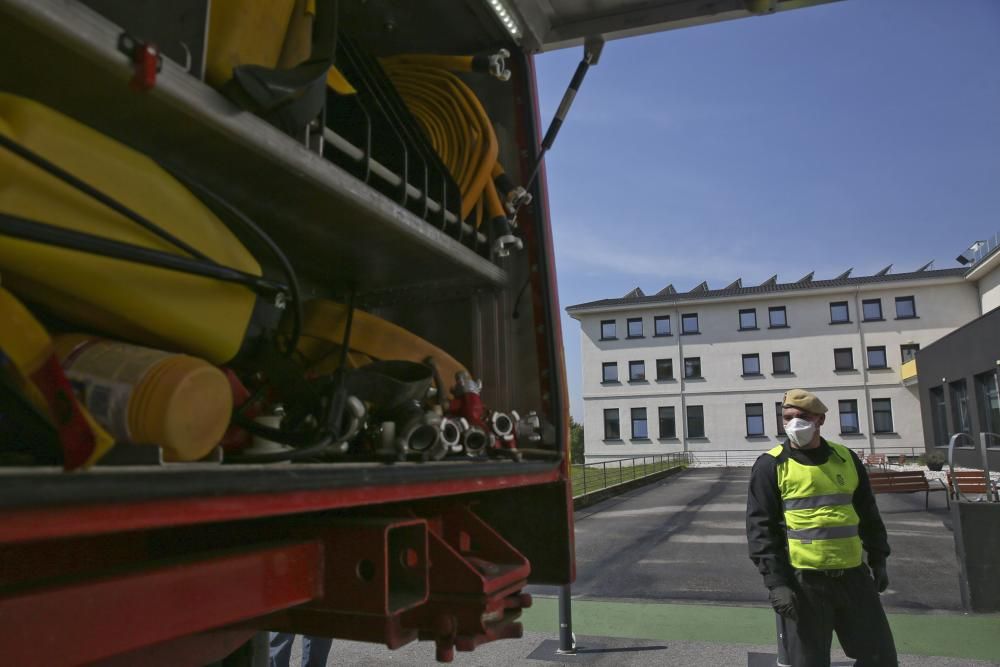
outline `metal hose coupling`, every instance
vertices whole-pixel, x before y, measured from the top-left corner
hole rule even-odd
[[[462,434],[462,443],[467,455],[473,457],[483,455],[488,449],[492,440],[492,436],[478,426],[469,426]]]
[[[501,81],[507,82],[511,77],[511,72],[507,66],[506,61],[510,56],[510,52],[503,48],[495,53],[484,55],[478,55],[473,57],[472,70],[479,72],[485,72]]]
[[[431,449],[439,439],[441,418],[439,414],[431,410],[426,410],[419,401],[408,401],[396,407],[393,412],[392,420],[395,424],[395,430],[396,450],[403,454],[407,452],[424,453]]]
[[[512,249],[522,250],[523,246],[523,242],[515,233],[511,220],[506,217],[499,216],[490,220],[488,231],[489,233],[491,248],[497,257],[507,257]]]
[[[464,431],[468,429],[468,422],[461,418],[445,417],[441,419],[440,428],[439,441],[446,449],[445,453],[459,454],[463,453],[462,435]]]
[[[517,413],[513,411],[510,415],[500,411],[493,411],[490,415],[489,421],[493,434],[498,438],[505,441],[513,440],[514,436],[515,426],[517,422]]]
[[[542,438],[542,426],[540,416],[534,411],[530,411],[523,417],[516,419],[516,436],[519,442],[537,444],[541,442]]]
[[[533,201],[533,197],[531,193],[526,190],[523,186],[517,186],[513,189],[508,191],[504,199],[504,203],[508,213],[515,218],[520,208],[529,204]]]

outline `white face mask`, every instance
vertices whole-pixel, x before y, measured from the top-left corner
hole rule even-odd
[[[803,447],[809,444],[812,440],[816,432],[816,426],[811,421],[796,417],[789,421],[785,426],[785,432],[793,444]]]

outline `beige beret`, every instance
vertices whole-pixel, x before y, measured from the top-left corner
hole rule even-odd
[[[812,393],[806,390],[800,389],[794,389],[787,392],[783,398],[783,407],[795,407],[813,414],[825,414],[828,410],[826,406]]]

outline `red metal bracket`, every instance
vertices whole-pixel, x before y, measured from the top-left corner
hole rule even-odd
[[[0,597],[0,643],[3,647],[4,664],[70,665],[88,663],[270,613],[317,598],[321,593],[322,547],[318,540],[169,564],[136,572],[86,579],[45,588],[24,590]]]
[[[437,660],[450,663],[456,651],[472,651],[477,646],[497,639],[521,637],[523,630],[518,620],[522,609],[531,606],[531,596],[520,592],[526,586],[530,568],[528,561],[485,522],[464,506],[439,505],[428,509],[424,518],[428,530],[429,594],[425,602],[407,607],[385,607],[380,595],[372,599],[358,597],[359,586],[349,578],[357,576],[356,559],[363,554],[350,545],[343,532],[328,532],[326,539],[333,539],[336,548],[349,554],[338,568],[341,572],[327,572],[328,585],[339,579],[340,585],[328,586],[325,598],[275,615],[260,622],[260,627],[309,634],[380,643],[395,649],[418,638],[435,642]],[[337,530],[354,532],[357,528],[348,523]],[[405,520],[394,519],[388,522],[405,526]],[[329,569],[332,555],[326,562]],[[380,590],[390,592],[391,586]],[[400,549],[390,549],[391,555]]]
[[[134,68],[133,76],[129,83],[129,87],[142,93],[155,87],[157,75],[162,68],[162,56],[155,44],[139,41],[124,32],[119,38],[118,46],[119,50],[127,55],[132,61]]]

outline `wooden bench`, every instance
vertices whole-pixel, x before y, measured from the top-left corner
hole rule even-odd
[[[877,494],[884,493],[904,493],[925,492],[925,509],[929,507],[929,492],[934,491],[946,491],[946,487],[938,480],[940,488],[930,484],[923,471],[877,471],[868,473],[873,493]],[[946,493],[946,502],[950,508],[950,501]]]
[[[888,461],[886,455],[883,453],[871,453],[865,455],[864,464],[867,467],[877,466],[883,468],[881,469],[886,470]]]
[[[953,482],[957,484],[958,490],[962,495],[969,496],[978,495],[993,500],[998,500],[996,484],[991,481],[988,485],[983,471],[978,470],[954,471],[954,478],[951,472],[947,473],[949,496],[956,498]]]

